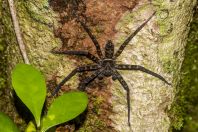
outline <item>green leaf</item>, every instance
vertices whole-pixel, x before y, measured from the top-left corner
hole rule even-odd
[[[44,132],[51,127],[52,127],[59,124],[63,123],[75,118],[76,117],[80,114],[86,109],[88,102],[88,98],[86,94],[87,93],[81,92],[68,92],[70,93],[66,93],[61,96],[60,96],[56,99],[55,100],[50,107],[48,112],[47,115],[43,118],[42,123],[42,132]]]
[[[21,132],[19,130],[12,120],[5,114],[1,112],[0,113],[0,132]]]
[[[24,64],[17,64],[12,73],[12,84],[17,95],[29,109],[32,113],[36,121],[38,128],[40,125],[40,119],[41,113],[45,99],[46,95],[46,87],[45,80],[42,74],[36,69],[30,65]]]

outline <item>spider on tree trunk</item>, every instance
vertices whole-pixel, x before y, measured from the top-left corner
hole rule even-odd
[[[94,71],[92,75],[88,77],[80,83],[78,89],[84,91],[86,86],[96,78],[102,79],[104,77],[108,77],[112,76],[112,80],[118,80],[127,93],[128,116],[128,124],[130,127],[130,90],[127,84],[123,78],[117,70],[138,70],[146,73],[158,78],[163,81],[167,84],[170,85],[162,76],[145,68],[144,67],[139,65],[135,65],[117,64],[116,61],[117,58],[122,52],[127,45],[132,39],[149,21],[155,14],[155,12],[143,23],[125,40],[116,53],[114,53],[114,45],[111,40],[108,40],[105,46],[104,53],[105,51],[104,55],[102,52],[99,44],[95,37],[85,23],[83,22],[78,19],[77,20],[88,34],[96,48],[97,53],[98,57],[86,51],[58,51],[52,50],[52,53],[57,54],[75,55],[84,56],[96,63],[95,64],[82,66],[75,69],[66,77],[59,83],[55,90],[52,94],[54,96],[69,79],[77,73],[79,72],[90,71]]]

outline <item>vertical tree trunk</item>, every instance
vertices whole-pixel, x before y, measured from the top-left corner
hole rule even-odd
[[[109,126],[113,127],[112,131],[128,132],[132,131],[136,132],[147,131],[149,132],[168,131],[171,126],[171,120],[168,115],[168,111],[171,107],[175,94],[175,89],[179,80],[179,74],[183,58],[184,49],[189,28],[189,23],[192,17],[193,12],[193,8],[196,4],[196,0],[177,0],[173,1],[165,0],[152,1],[138,0],[135,3],[132,11],[127,7],[128,10],[123,10],[115,25],[116,33],[108,35],[113,39],[117,49],[120,45],[127,37],[131,33],[155,11],[157,12],[155,16],[149,22],[136,36],[125,49],[121,56],[119,58],[119,62],[123,64],[134,64],[141,65],[161,75],[173,84],[170,86],[159,80],[147,74],[136,71],[122,71],[120,72],[126,81],[130,89],[131,103],[131,128],[128,127],[127,118],[127,113],[126,92],[118,82],[109,83],[111,94],[112,94],[111,101],[113,108],[113,112],[110,116],[111,121]],[[60,39],[56,38],[54,34],[54,29],[63,25],[57,22],[60,18],[58,13],[53,11],[47,0],[28,0],[26,1],[15,1],[15,4],[24,42],[25,42],[29,59],[31,64],[39,68],[44,74],[47,80],[52,79],[54,75],[60,76],[59,82],[64,76],[68,75],[75,65],[76,64],[75,60],[65,56],[56,56],[50,53],[50,50],[56,47],[61,47],[62,43]],[[11,19],[6,0],[0,0],[3,7],[1,10],[2,21],[4,25],[4,35],[6,36],[8,65],[7,70],[10,76],[10,72],[16,63],[22,62],[22,58],[19,51],[12,25]],[[99,131],[99,129],[94,129],[98,124],[91,122],[97,117],[88,116],[86,123],[79,131]],[[0,111],[4,111],[14,118],[15,117],[15,121],[20,124],[18,116],[13,116],[17,113],[10,107],[5,110],[0,109]],[[74,90],[78,85],[78,78],[74,77],[69,83]],[[108,130],[109,125],[102,125],[104,130]],[[103,19],[101,23],[105,23],[105,19]],[[102,0],[98,3],[105,3]],[[89,0],[84,3],[91,3]],[[99,12],[107,9],[103,8]],[[7,93],[7,97],[10,97],[9,93]],[[94,126],[92,127],[86,128],[89,126]]]
[[[113,90],[113,104],[115,113],[112,117],[112,119],[115,123],[114,125],[117,130],[124,132],[133,131],[137,132],[142,131],[154,132],[161,131],[165,132],[169,130],[171,126],[171,120],[169,117],[168,112],[174,99],[175,91],[180,78],[179,74],[182,62],[184,58],[184,50],[189,29],[189,23],[192,17],[193,11],[196,1],[179,0],[177,1],[167,1],[153,2],[153,4],[140,3],[135,8],[132,13],[128,12],[125,13],[117,25],[118,32],[116,36],[117,43],[123,42],[118,38],[125,38],[129,32],[134,31],[138,24],[142,22],[154,11],[157,10],[157,14],[149,23],[133,40],[128,47],[126,47],[125,51],[120,58],[120,61],[129,64],[136,64],[141,65],[165,77],[172,85],[170,86],[159,80],[153,77],[140,72],[132,72],[126,71],[122,73],[130,88],[131,92],[131,116],[132,128],[127,127],[126,95],[124,90],[122,90],[120,84],[116,84],[112,86]]]

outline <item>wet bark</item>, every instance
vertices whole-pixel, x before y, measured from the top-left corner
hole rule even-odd
[[[169,86],[162,81],[144,73],[136,71],[120,71],[123,77],[126,81],[130,89],[131,103],[131,129],[128,125],[127,120],[127,113],[126,92],[118,82],[109,82],[110,91],[112,95],[110,101],[113,107],[113,111],[110,116],[111,121],[110,126],[113,127],[112,131],[129,132],[131,131],[138,132],[146,131],[151,132],[156,132],[160,131],[164,132],[168,131],[171,126],[171,120],[168,115],[168,112],[174,99],[176,87],[179,81],[179,74],[184,55],[186,40],[189,29],[189,24],[191,20],[193,12],[193,8],[196,4],[196,0],[188,1],[190,0],[164,1],[165,0],[151,1],[139,0],[131,12],[130,8],[122,13],[120,18],[116,23],[115,27],[116,33],[111,36],[117,49],[127,36],[132,32],[155,11],[158,11],[152,19],[138,34],[130,43],[119,58],[119,63],[128,64],[134,64],[141,65],[161,75],[173,84]],[[60,76],[58,82],[72,70],[76,63],[75,61],[66,56],[56,56],[50,53],[50,50],[56,47],[61,47],[62,43],[60,39],[54,36],[54,29],[61,25],[58,22],[59,18],[59,14],[53,11],[48,2],[48,0],[37,0],[29,1],[15,1],[15,4],[24,42],[25,43],[30,63],[40,69],[46,77],[46,80],[51,80],[55,75]],[[23,61],[17,43],[12,24],[8,7],[6,0],[1,0],[3,6],[2,13],[4,30],[7,46],[7,51],[6,49],[8,63],[6,68],[9,76],[12,68],[18,63]],[[99,124],[92,124],[91,120],[96,117],[88,116],[86,124],[81,127],[79,131],[98,131],[93,127]],[[15,119],[15,122],[20,123],[19,117],[13,109],[13,103],[9,102],[11,107],[3,110]],[[71,88],[75,89],[78,85],[79,81],[77,77],[73,77],[69,83]],[[6,97],[10,98],[10,93],[8,92]],[[105,131],[106,130],[105,125],[103,125]],[[94,126],[90,128],[86,126]]]

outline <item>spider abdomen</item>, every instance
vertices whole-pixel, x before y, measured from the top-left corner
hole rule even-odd
[[[112,76],[113,73],[112,70],[104,70],[103,74],[105,77],[109,77]]]

